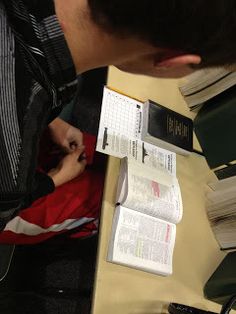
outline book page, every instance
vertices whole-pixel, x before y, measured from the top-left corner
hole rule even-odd
[[[146,165],[152,168],[155,168],[160,170],[164,170],[176,177],[176,154],[166,150],[145,142],[141,140],[141,132],[144,109],[144,105],[143,103],[126,96],[120,94],[105,87],[104,92],[97,144],[96,150],[109,155],[120,158],[128,157],[130,159]]]
[[[162,171],[166,172],[174,177],[176,177],[176,154],[167,150],[142,141],[140,141],[140,144],[138,143],[139,146],[142,146],[141,155],[140,157],[138,151],[136,157],[138,158],[133,158],[133,156],[128,155],[129,160],[133,160],[143,164],[153,169]]]
[[[121,206],[116,209],[113,224],[113,235],[111,239],[108,255],[108,259],[109,261],[125,265],[146,271],[164,275],[172,274],[172,260],[176,231],[176,226],[173,224],[165,222],[155,218],[131,210]]]
[[[171,186],[164,185],[158,182],[158,177],[154,180],[140,176],[138,172],[133,171],[132,167],[128,166],[128,178],[127,182],[128,186],[127,191],[126,198],[123,202],[122,205],[126,207],[167,221],[173,223],[177,223],[181,220],[183,212],[182,199],[179,184],[177,179],[173,180]]]
[[[134,173],[138,174],[138,176],[146,182],[147,180],[152,181],[156,181],[160,184],[171,188],[176,182],[176,177],[169,173],[166,169],[161,168],[156,168],[154,169],[144,164],[141,164],[132,160],[130,160],[126,157],[121,160],[120,170],[119,175],[117,187],[116,200],[117,203],[122,204],[127,200],[128,192],[129,188],[128,171]],[[173,221],[178,220],[177,218]],[[145,187],[145,191],[146,189],[148,187]]]
[[[131,98],[104,87],[102,106],[99,129],[97,145],[97,150],[106,154],[112,155],[121,158],[127,156],[127,152],[129,149],[129,139],[141,139],[141,128],[143,109],[143,103]]]
[[[127,158],[123,158],[121,161],[119,175],[117,186],[116,199],[116,204],[123,204],[125,201],[127,197],[128,193],[128,163]]]

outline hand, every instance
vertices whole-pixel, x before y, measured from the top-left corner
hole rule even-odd
[[[85,158],[84,151],[84,146],[80,147],[82,148],[78,148],[71,153],[65,156],[56,168],[52,169],[48,174],[52,179],[54,181],[55,187],[57,187],[63,184],[72,180],[78,176],[83,173],[84,170],[87,163]]]
[[[66,122],[59,118],[56,118],[54,121],[49,124],[49,128],[53,142],[57,144],[62,147],[65,151],[65,152],[70,153],[74,151],[83,145],[83,136],[82,132],[78,129],[72,126]]]

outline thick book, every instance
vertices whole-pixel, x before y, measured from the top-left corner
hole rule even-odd
[[[165,276],[172,274],[172,265],[173,255],[176,233],[176,224],[181,220],[183,211],[180,189],[178,181],[174,174],[169,172],[167,168],[162,170],[162,175],[155,169],[124,157],[121,162],[117,193],[117,208],[116,206],[113,222],[107,260],[114,263],[144,271]]]
[[[228,164],[223,166],[219,168],[214,170],[214,172],[216,176],[219,180],[223,180],[228,178],[236,176],[236,164],[234,163],[232,164]]]
[[[193,148],[193,121],[189,118],[150,100],[144,104],[144,110],[142,130],[142,139],[144,141],[175,152],[184,155],[188,155],[192,152]]]
[[[206,204],[206,208],[208,217],[212,230],[219,245],[222,250],[231,249],[236,248],[236,183],[236,177],[232,177],[219,181],[207,183],[212,190],[207,193],[206,196],[207,201]]]
[[[199,142],[210,168],[213,169],[233,161],[236,159],[236,144],[235,146],[234,141],[236,134],[236,86],[234,86],[209,101],[198,113],[194,121],[194,129]]]
[[[236,84],[236,72],[230,70],[223,67],[218,67],[214,68],[209,68],[203,69],[196,71],[188,76],[181,82],[180,87],[180,91],[183,96],[185,101],[190,109],[194,111],[199,111],[199,110],[205,102],[221,93]]]
[[[236,186],[236,175],[229,177],[219,180],[216,179],[216,180],[209,182],[208,181],[208,186],[214,191],[221,190],[225,190],[232,187],[232,186]]]
[[[212,301],[220,304],[224,304],[223,310],[221,310],[221,313],[230,313],[231,306],[236,311],[236,300],[235,296],[236,286],[236,252],[229,252],[222,261],[208,280],[205,285],[203,290],[205,298]],[[232,297],[235,301],[233,303]],[[225,306],[227,303],[227,307]]]

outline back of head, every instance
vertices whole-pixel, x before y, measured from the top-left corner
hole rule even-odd
[[[173,49],[176,51],[200,55],[202,59],[201,67],[236,64],[236,0],[124,0],[88,0],[92,18],[96,24],[102,27],[105,31],[113,33],[120,36],[134,36],[150,43],[154,46]]]

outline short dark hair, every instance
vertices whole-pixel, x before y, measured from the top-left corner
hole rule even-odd
[[[148,42],[155,46],[175,49],[181,52],[199,54],[202,58],[201,67],[236,64],[236,0],[124,0],[88,0],[89,5],[93,21],[107,31],[115,34],[135,36]]]

